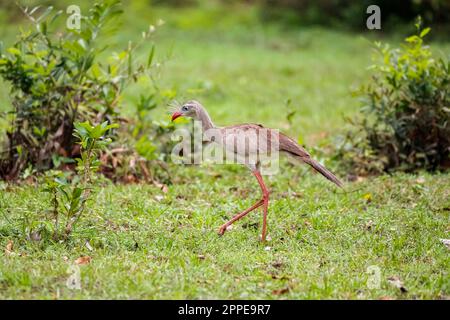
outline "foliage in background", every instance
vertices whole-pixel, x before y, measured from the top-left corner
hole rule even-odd
[[[23,31],[13,47],[0,51],[0,75],[11,84],[11,99],[14,110],[10,114],[11,125],[7,133],[7,143],[0,157],[0,178],[15,179],[26,168],[32,167],[34,171],[40,171],[56,167],[79,154],[79,149],[72,135],[74,123],[87,121],[92,123],[111,122],[119,122],[118,116],[123,91],[129,84],[149,75],[154,53],[154,46],[144,64],[136,62],[136,51],[140,44],[148,39],[153,32],[154,27],[143,33],[143,41],[137,44],[129,43],[128,48],[105,58],[104,50],[108,47],[102,44],[101,37],[107,34],[110,38],[114,33],[118,22],[117,18],[122,12],[120,1],[107,1],[100,4],[94,4],[87,15],[81,17],[81,30],[60,30],[55,22],[64,11],[53,13],[52,6],[42,10],[39,6],[30,10],[24,8],[24,14],[34,23],[35,31]]]
[[[343,158],[350,168],[360,174],[387,171],[394,169],[411,171],[422,168],[429,170],[445,169],[450,167],[450,64],[448,60],[434,58],[429,46],[424,44],[424,38],[430,30],[429,28],[422,29],[420,19],[417,25],[417,34],[406,38],[403,46],[399,49],[391,49],[389,45],[375,44],[382,58],[382,63],[373,66],[375,72],[370,83],[362,87],[359,93],[363,97],[364,104],[362,111],[363,120],[355,123],[359,129],[358,133],[352,132],[348,134],[347,139],[340,151],[339,157]]]
[[[158,7],[169,7],[177,10],[189,8],[207,10],[216,7],[223,7],[230,11],[241,10],[245,5],[259,10],[259,17],[264,23],[271,22],[280,22],[291,27],[295,27],[299,25],[318,25],[338,27],[360,31],[366,31],[367,7],[371,5],[378,5],[382,12],[381,16],[383,33],[388,32],[396,33],[404,26],[409,26],[412,21],[419,15],[423,16],[427,24],[433,26],[434,34],[446,36],[450,29],[450,2],[446,0],[404,0],[400,1],[384,0],[275,0],[147,0],[122,0],[127,7],[136,6],[149,10]],[[0,9],[8,13],[5,17],[9,22],[21,20],[22,15],[13,1],[0,2]],[[74,3],[69,0],[18,0],[21,4],[31,7],[38,5],[47,6],[52,4],[66,7]],[[182,18],[184,24],[191,25],[190,19],[198,20],[198,16],[188,16]],[[89,1],[79,1],[75,3],[84,9],[89,5]],[[0,18],[3,11],[0,10]]]
[[[381,10],[381,18],[384,31],[389,30],[394,31],[399,23],[408,23],[412,21],[419,15],[423,16],[427,24],[440,25],[450,25],[450,2],[446,0],[426,1],[428,0],[409,0],[403,1],[381,0],[365,0],[361,1],[347,0],[262,0],[263,8],[261,12],[263,19],[283,21],[289,24],[317,24],[329,26],[334,26],[338,25],[353,29],[360,30],[365,29],[367,16],[366,10],[369,5],[378,5]]]

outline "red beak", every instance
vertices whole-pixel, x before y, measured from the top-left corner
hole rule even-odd
[[[173,121],[179,117],[183,115],[182,114],[181,112],[174,112],[172,115],[171,121]]]

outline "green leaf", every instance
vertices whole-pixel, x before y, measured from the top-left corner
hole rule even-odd
[[[416,35],[412,35],[414,36],[410,36],[405,39],[406,42],[411,43],[415,42],[420,38]]]
[[[47,33],[47,23],[44,21],[37,24],[37,30],[41,32],[42,34],[46,35]]]
[[[120,124],[113,123],[115,124],[111,124],[105,127],[105,132],[110,129],[117,128],[121,127],[118,125]]]
[[[104,131],[101,125],[96,125],[90,133],[90,137],[94,139],[98,139],[103,135]]]
[[[128,76],[130,77],[132,74],[132,52],[130,49],[128,52]]]
[[[148,58],[147,64],[147,68],[151,66],[154,56],[155,50],[155,45],[153,44],[150,52]]]
[[[430,32],[431,28],[430,27],[426,27],[428,28],[423,29],[420,34],[421,39],[422,38],[428,34]]]

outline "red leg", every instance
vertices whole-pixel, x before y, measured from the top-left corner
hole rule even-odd
[[[236,221],[240,219],[246,215],[250,212],[263,205],[263,200],[261,199],[251,207],[240,213],[236,215],[230,220],[220,227],[219,231],[219,235],[223,235],[228,227],[229,226]]]
[[[262,190],[263,196],[262,200],[263,202],[263,224],[262,229],[261,240],[263,243],[266,239],[267,221],[267,217],[269,198],[269,192],[265,185],[261,175],[258,171],[255,171],[254,173],[259,183]]]
[[[263,194],[263,198],[256,203],[251,207],[240,213],[236,215],[230,220],[219,228],[219,235],[223,235],[227,228],[229,226],[236,221],[240,219],[246,215],[250,212],[256,209],[262,205],[264,206],[263,224],[262,237],[262,241],[265,241],[266,235],[266,223],[268,204],[269,196],[269,192],[266,187],[264,183],[261,174],[257,171],[253,171],[254,174],[261,188]]]

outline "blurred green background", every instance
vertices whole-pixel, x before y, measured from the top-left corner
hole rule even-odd
[[[112,50],[124,48],[129,40],[138,40],[142,31],[163,19],[164,23],[157,31],[153,40],[156,44],[157,60],[161,65],[155,72],[155,84],[162,103],[173,98],[182,101],[186,99],[198,99],[208,108],[216,122],[221,125],[237,122],[260,122],[272,127],[276,127],[298,137],[301,142],[307,144],[317,143],[331,132],[338,131],[346,126],[344,118],[358,111],[359,102],[351,96],[351,91],[369,78],[367,68],[371,63],[372,41],[376,39],[395,43],[414,30],[413,21],[420,12],[428,25],[432,25],[433,47],[438,55],[449,55],[450,45],[445,32],[448,22],[448,1],[371,1],[370,4],[379,4],[382,12],[382,30],[367,30],[365,22],[368,1],[323,0],[319,1],[272,0],[244,1],[147,0],[143,1],[123,1],[125,16],[114,39],[106,39]],[[1,1],[0,6],[0,37],[7,47],[13,43],[19,27],[26,28],[28,23],[18,6],[12,1]],[[69,4],[79,4],[82,14],[90,8],[91,1],[30,1],[19,1],[23,6],[52,5],[57,9],[66,9]],[[126,92],[123,112],[127,114],[136,100],[139,92],[148,92],[150,84],[143,83],[132,88]],[[8,88],[4,83],[0,83],[1,110],[9,109]],[[161,117],[168,111],[160,107],[155,113],[155,117]],[[291,125],[286,118],[286,113],[294,112]],[[142,57],[146,56],[150,45],[142,47]]]

